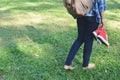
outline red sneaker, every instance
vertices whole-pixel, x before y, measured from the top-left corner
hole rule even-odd
[[[100,29],[99,27],[99,32],[97,36],[97,40],[98,39],[104,44],[107,46],[109,46],[107,34],[105,29],[101,27]]]
[[[98,39],[98,35],[99,35],[101,29],[99,28],[94,31],[93,32],[94,37],[96,41],[100,44],[102,44],[102,42]]]

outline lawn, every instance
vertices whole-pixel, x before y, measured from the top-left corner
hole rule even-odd
[[[66,10],[63,6],[62,0],[0,0],[0,80],[119,80],[120,78],[120,23],[120,1],[118,0],[107,0],[107,11],[105,12],[106,24],[106,28],[110,45],[107,49],[107,47],[103,45],[99,45],[96,41],[94,41],[93,50],[90,63],[91,62],[92,62],[96,64],[96,68],[83,71],[81,66],[82,62],[82,56],[83,46],[80,48],[74,60],[72,65],[76,67],[76,69],[72,71],[67,71],[63,69],[64,63],[70,48],[77,36],[77,32],[76,21],[68,14]]]

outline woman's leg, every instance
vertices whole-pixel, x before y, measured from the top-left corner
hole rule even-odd
[[[84,40],[84,28],[85,22],[83,17],[81,17],[77,19],[78,32],[78,36],[74,43],[73,44],[68,55],[66,60],[65,65],[70,66],[72,62],[73,58],[74,60],[75,55],[79,49],[82,44]]]
[[[98,23],[96,22],[94,17],[89,18],[86,22],[87,24],[86,29],[85,33],[86,31],[85,36],[84,48],[83,57],[83,67],[87,67],[89,63],[90,58],[92,50],[93,40],[93,36],[92,32],[98,28]]]

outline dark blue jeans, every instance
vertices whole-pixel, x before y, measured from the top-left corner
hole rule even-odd
[[[77,20],[78,33],[78,37],[77,38],[73,44],[68,55],[66,60],[65,65],[69,65],[67,66],[71,65],[73,58],[74,60],[75,55],[79,49],[82,44],[84,43],[83,58],[83,65],[81,66],[86,67],[87,67],[89,63],[90,58],[92,50],[93,41],[93,37],[94,37],[92,33],[92,32],[98,28],[99,23],[96,22],[96,18],[94,16],[88,17],[89,16],[84,16],[82,17],[78,17]]]

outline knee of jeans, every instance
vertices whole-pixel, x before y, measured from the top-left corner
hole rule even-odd
[[[76,40],[79,42],[83,42],[84,40],[84,38],[78,36]]]

